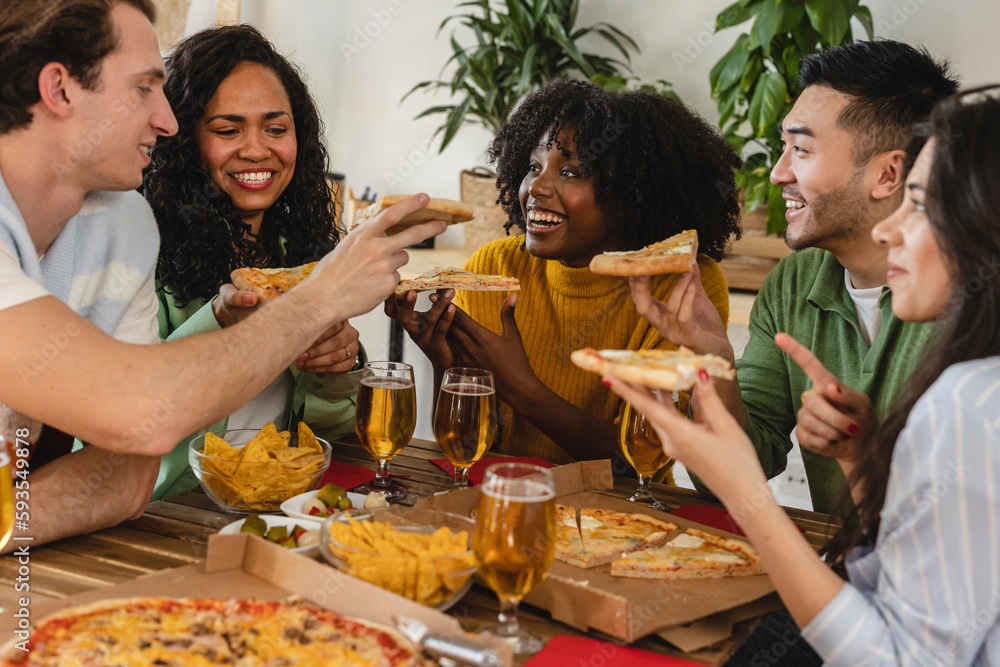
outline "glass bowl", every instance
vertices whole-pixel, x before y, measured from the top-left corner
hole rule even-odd
[[[335,567],[351,575],[442,611],[454,605],[470,588],[477,569],[470,542],[475,523],[467,517],[442,511],[400,507],[388,508],[338,514],[325,520],[321,531],[320,550],[325,559]],[[396,553],[392,553],[395,546],[383,543],[377,548],[348,545],[331,537],[331,525],[349,523],[349,519],[359,522],[374,521],[388,523],[398,532],[431,535],[444,526],[454,536],[463,531],[465,550],[457,553],[435,553],[415,550],[404,554],[407,544],[400,542]]]
[[[271,452],[267,461],[254,462],[211,456],[204,454],[205,433],[189,442],[189,463],[206,494],[221,508],[227,512],[239,515],[264,512],[278,512],[282,502],[316,487],[331,463],[331,446],[327,441],[317,438],[323,453],[294,458],[294,452],[281,455],[286,460],[280,460]],[[260,431],[253,429],[232,429],[213,433],[227,442],[232,448],[242,450]],[[297,445],[298,435],[292,431],[288,446],[294,449]]]

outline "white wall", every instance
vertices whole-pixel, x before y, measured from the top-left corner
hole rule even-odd
[[[486,130],[470,127],[463,130],[442,156],[428,142],[440,118],[411,119],[427,106],[446,103],[446,97],[416,93],[400,106],[399,98],[417,82],[437,77],[450,53],[450,26],[437,39],[433,38],[442,19],[455,12],[459,0],[242,0],[241,19],[256,25],[301,67],[320,106],[335,170],[344,172],[357,193],[367,185],[379,192],[388,192],[387,173],[396,177],[392,192],[425,191],[441,197],[458,198],[458,173],[480,163],[490,137]],[[708,91],[708,73],[715,62],[728,50],[740,28],[713,34],[714,16],[732,0],[582,0],[579,25],[606,20],[634,37],[643,51],[633,61],[634,72],[644,81],[669,80],[685,102],[713,120],[717,115]],[[993,34],[1000,23],[1000,4],[994,0],[866,0],[876,24],[876,35],[928,47],[934,55],[949,57],[966,86],[1000,80],[1000,41]],[[387,323],[380,309],[355,322],[374,357],[385,358]],[[407,344],[406,359],[415,363],[422,402],[429,400],[429,366],[412,344]],[[443,244],[462,244],[460,225],[445,233]],[[431,438],[427,415],[422,413],[417,435]],[[614,55],[599,39],[588,45],[591,49]],[[863,37],[863,31],[855,24],[856,37]]]

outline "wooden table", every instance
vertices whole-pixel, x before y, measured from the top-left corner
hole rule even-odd
[[[112,586],[151,573],[196,562],[206,557],[208,536],[237,518],[223,512],[199,489],[152,503],[142,518],[91,534],[67,539],[30,550],[30,595],[33,602],[65,597],[93,589]],[[410,475],[409,479],[399,480],[411,494],[403,504],[412,504],[417,498],[450,488],[452,480],[431,462],[431,458],[443,458],[439,446],[432,441],[414,440],[392,463],[391,472]],[[476,585],[451,612],[470,630],[496,620],[497,598],[487,589]],[[802,528],[808,541],[817,549],[827,540],[835,521],[831,516],[789,508],[788,513]],[[581,635],[579,631],[551,619],[545,611],[525,607],[520,614],[521,621],[534,632],[547,639],[560,634]],[[8,609],[16,608],[16,599],[26,593],[14,592],[19,566],[14,557],[0,557],[0,602]],[[654,484],[654,494],[672,507],[687,504],[718,505],[702,498],[695,491]],[[371,457],[355,440],[334,443],[334,459],[375,468]],[[686,656],[713,664],[720,662],[720,652],[728,652],[746,637],[752,627],[748,624],[738,630],[728,645]],[[659,638],[646,638],[635,645],[653,651],[681,655]],[[634,492],[635,480],[617,481],[613,494],[626,497]]]

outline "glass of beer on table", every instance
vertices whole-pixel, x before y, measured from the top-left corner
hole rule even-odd
[[[673,460],[665,454],[660,440],[652,426],[642,413],[635,410],[631,404],[626,403],[625,410],[622,418],[619,441],[622,453],[635,470],[638,477],[638,487],[636,493],[627,500],[633,502],[645,504],[654,509],[667,511],[668,507],[654,497],[651,492],[650,485],[653,475],[662,468],[673,465]]]
[[[518,655],[532,654],[541,649],[544,642],[519,626],[517,618],[517,607],[524,595],[545,578],[554,558],[555,543],[554,508],[555,488],[551,471],[537,466],[519,463],[500,463],[487,468],[480,490],[472,547],[480,576],[497,595],[500,602],[499,623],[486,629],[512,642]]]
[[[445,455],[453,464],[455,471],[455,488],[468,488],[468,472],[472,465],[483,457],[493,444],[497,431],[496,391],[492,372],[482,369],[458,367],[448,369],[443,375],[434,418],[434,431],[436,439]]]
[[[355,425],[357,435],[362,444],[377,462],[376,477],[374,481],[361,487],[365,492],[385,492],[387,500],[398,500],[406,497],[406,489],[390,481],[388,474],[389,463],[409,442],[414,432],[416,421],[415,385],[412,366],[400,362],[374,361],[366,363],[363,370],[356,404]]]

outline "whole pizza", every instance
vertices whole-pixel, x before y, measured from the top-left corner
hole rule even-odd
[[[8,644],[3,650],[3,666],[30,666],[85,665],[89,667],[157,665],[168,667],[215,665],[292,667],[303,666],[399,667],[427,665],[418,648],[395,630],[361,620],[345,618],[327,610],[306,605],[249,600],[147,598],[114,599],[65,609],[38,622],[26,645]]]

